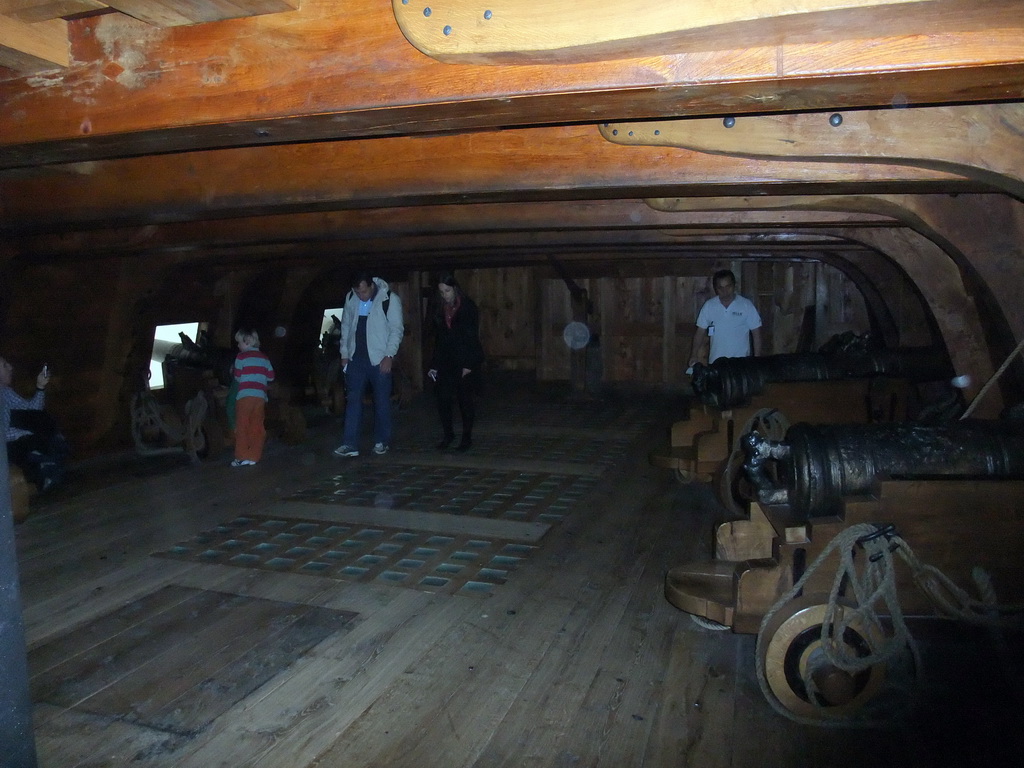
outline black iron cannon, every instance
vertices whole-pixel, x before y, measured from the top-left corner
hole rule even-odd
[[[933,347],[886,349],[873,349],[867,343],[847,342],[827,345],[817,352],[783,354],[760,357],[734,358],[720,358],[708,367],[698,363],[694,367],[692,386],[695,393],[706,405],[723,409],[731,408],[748,402],[752,396],[760,394],[767,383],[822,381],[883,377],[902,378],[916,383],[950,379],[955,374],[945,350]]]
[[[221,385],[229,385],[232,375],[231,370],[236,352],[234,349],[214,346],[202,332],[199,336],[198,341],[194,342],[184,333],[179,333],[180,343],[166,344],[162,345],[165,356],[163,362],[166,388],[174,387],[175,374],[182,369],[189,369],[193,371],[210,371]]]
[[[783,441],[770,441],[753,432],[745,438],[746,462],[743,469],[754,487],[759,501],[766,505],[785,504],[800,518],[839,514],[845,496],[868,493],[884,477],[917,478],[954,477],[959,478],[1024,479],[1024,422],[1017,420],[995,421],[963,420],[939,425],[904,423],[825,425],[798,424],[788,429]]]

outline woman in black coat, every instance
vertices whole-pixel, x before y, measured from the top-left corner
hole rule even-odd
[[[454,412],[453,401],[457,400],[462,421],[462,438],[456,449],[465,452],[471,445],[475,410],[474,397],[481,385],[481,368],[485,357],[479,337],[479,312],[477,306],[462,290],[455,276],[448,272],[439,278],[438,288],[440,301],[433,316],[435,339],[434,355],[428,375],[436,384],[438,410],[444,435],[437,448],[446,450],[454,440],[453,418]]]

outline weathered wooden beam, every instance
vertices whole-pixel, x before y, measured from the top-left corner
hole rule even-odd
[[[358,241],[412,235],[450,236],[463,233],[649,229],[685,243],[688,238],[715,233],[762,232],[793,227],[871,227],[897,224],[891,217],[874,214],[821,211],[779,211],[658,213],[639,200],[583,200],[383,208],[286,214],[112,228],[91,228],[57,234],[28,235],[10,241],[22,259],[77,259],[143,255],[187,249],[213,254],[224,248],[242,248],[266,243],[329,244],[332,255],[358,247]]]
[[[94,0],[0,0],[0,16],[6,16],[27,23],[31,23],[53,19],[64,18],[78,14],[107,9],[107,4]]]
[[[300,0],[204,0],[184,3],[173,0],[109,0],[107,4],[121,12],[155,26],[164,27],[183,26],[270,13],[296,10]]]
[[[483,254],[507,264],[531,264],[552,252],[577,254],[584,258],[613,251],[619,254],[648,255],[657,252],[660,257],[683,257],[691,253],[730,251],[748,257],[788,254],[793,257],[827,248],[837,251],[861,246],[847,243],[830,233],[816,236],[811,232],[801,235],[789,235],[774,241],[765,236],[763,228],[755,226],[727,234],[704,231],[684,239],[664,230],[600,229],[573,231],[407,234],[349,240],[343,232],[317,241],[292,240],[254,243],[224,243],[215,249],[178,247],[178,252],[191,252],[195,257],[218,260],[227,256],[242,255],[275,254],[292,259],[322,261],[337,258],[360,258],[372,254],[375,263],[390,264],[410,258],[415,262],[434,265],[462,254]],[[146,257],[176,252],[170,248],[143,253]]]
[[[971,11],[977,3],[906,0],[769,0],[722,3],[715,0],[611,0],[596,6],[571,0],[490,0],[485,6],[474,0],[433,0],[429,2],[392,1],[395,17],[409,42],[428,56],[442,61],[494,64],[504,63],[569,62],[765,44],[779,44],[794,40],[852,39],[873,36],[880,27],[911,24],[921,33],[945,27],[963,11]]]
[[[899,166],[778,162],[726,157],[673,148],[621,147],[603,140],[594,126],[571,126],[479,133],[468,136],[407,137],[225,150],[103,161],[0,174],[0,197],[3,207],[0,231],[25,232],[53,227],[63,231],[84,224],[151,223],[293,211],[475,201],[659,196],[677,193],[716,194],[796,191],[835,192],[863,189],[864,183],[885,191],[907,190],[966,191],[980,186],[945,172]]]
[[[724,153],[748,157],[783,158],[811,162],[851,161],[901,163],[949,171],[982,181],[1024,200],[1024,103],[998,104],[855,111],[716,119],[701,119],[601,125],[602,135],[614,144],[672,146],[707,152]]]
[[[10,17],[0,17],[0,66],[9,68],[21,73],[34,73],[68,66],[70,62],[67,21],[56,19],[29,24]]]
[[[757,46],[560,66],[497,67],[443,64],[424,56],[406,42],[386,4],[304,0],[300,10],[163,31],[116,13],[72,22],[74,64],[65,75],[44,80],[14,79],[0,84],[0,167],[192,149],[543,124],[718,114],[735,114],[901,104],[989,101],[1019,98],[1024,75],[1024,14],[1010,13],[940,34],[889,36],[884,28],[853,46],[840,41]]]

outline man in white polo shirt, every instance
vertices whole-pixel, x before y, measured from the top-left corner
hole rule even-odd
[[[720,270],[713,275],[712,282],[716,296],[705,302],[698,315],[689,365],[690,370],[696,362],[702,361],[710,343],[709,365],[721,357],[743,357],[761,354],[761,319],[755,306],[750,300],[736,293],[736,278],[730,270]]]

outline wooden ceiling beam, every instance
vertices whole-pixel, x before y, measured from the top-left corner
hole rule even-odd
[[[1013,4],[995,3],[1003,10],[941,32],[890,36],[881,28],[871,39],[756,46],[556,66],[493,67],[467,64],[443,64],[423,56],[404,39],[388,4],[304,0],[300,11],[160,30],[115,13],[72,22],[73,65],[64,73],[43,79],[15,78],[0,83],[0,166],[7,167],[193,149],[403,134],[463,131],[525,125],[709,115],[736,115],[835,108],[1020,99],[1024,74],[1024,17]]]
[[[26,73],[35,73],[69,66],[70,60],[68,37],[68,23],[61,19],[53,19],[36,23],[26,23],[14,18],[0,16],[0,67],[7,67],[16,71]],[[4,102],[0,98],[0,106]],[[0,113],[6,110],[0,108]]]
[[[948,171],[981,181],[1024,200],[1024,102],[1013,103],[801,114],[791,114],[721,119],[694,119],[601,125],[602,135],[611,142],[624,145],[669,146],[730,155],[811,162],[859,161],[873,163],[900,163]]]
[[[392,8],[405,37],[420,51],[440,61],[497,64],[560,63],[612,58],[792,42],[798,40],[851,40],[873,36],[879,28],[912,30],[920,34],[963,22],[963,13],[976,10],[977,0],[948,0],[940,3],[925,0],[737,0],[726,4],[715,0],[604,0],[599,9],[573,0],[489,0],[484,9],[477,0],[432,0],[429,4],[392,0]]]
[[[342,242],[314,244],[264,244],[258,247],[226,248],[213,253],[206,251],[179,251],[177,255],[197,264],[210,262],[224,268],[256,261],[272,262],[277,268],[310,267],[325,267],[333,264],[368,265],[390,275],[407,269],[432,270],[449,268],[534,267],[547,264],[552,257],[584,263],[609,263],[639,259],[668,261],[693,259],[770,260],[805,261],[816,258],[825,249],[835,253],[864,250],[861,244],[838,242],[827,238],[770,247],[724,241],[683,244],[634,242],[630,241],[587,244],[564,243],[535,243],[497,248],[482,240],[457,247],[437,239],[402,238],[397,241],[362,241],[354,248]],[[325,249],[333,249],[329,257],[325,256]]]
[[[163,27],[197,24],[256,15],[296,10],[299,0],[201,0],[185,3],[168,0],[112,0],[108,3],[91,0],[0,0],[0,65],[23,74],[31,74],[70,66],[69,27],[65,20],[98,13],[118,10],[148,24]]]
[[[433,206],[292,214],[81,231],[18,238],[13,243],[22,259],[70,259],[144,255],[198,248],[213,253],[228,248],[246,248],[266,243],[322,245],[325,259],[358,245],[360,241],[413,235],[451,237],[463,234],[605,231],[628,229],[656,230],[663,239],[683,245],[688,241],[715,235],[736,240],[743,234],[801,227],[872,227],[897,225],[890,217],[871,214],[819,211],[769,211],[661,214],[636,200],[615,200]]]
[[[299,0],[202,0],[198,2],[182,2],[174,0],[107,0],[108,5],[125,14],[155,26],[164,27],[184,26],[271,13],[276,13],[295,10],[299,5]]]
[[[67,17],[85,13],[104,10],[108,5],[97,0],[0,0],[0,16],[12,18],[25,23],[31,23]]]
[[[403,238],[418,238],[416,247],[434,250],[460,247],[461,242],[491,243],[494,248],[520,248],[542,243],[599,247],[604,242],[662,243],[670,247],[706,243],[732,243],[737,247],[786,248],[805,239],[785,236],[792,228],[898,226],[887,217],[831,212],[808,212],[790,215],[755,212],[745,216],[737,213],[663,216],[661,222],[632,227],[626,215],[619,216],[613,207],[603,208],[604,218],[583,223],[584,216],[576,214],[573,203],[539,203],[501,208],[493,218],[479,206],[470,206],[482,220],[475,226],[457,227],[443,213],[449,209],[381,209],[330,215],[302,214],[78,232],[70,234],[20,238],[11,242],[23,260],[93,258],[143,256],[185,250],[218,253],[228,249],[307,245],[320,249],[324,259],[357,250],[372,242],[386,243]],[[530,209],[537,226],[526,227],[514,221],[515,214]],[[625,205],[617,210],[625,214]]]
[[[0,172],[0,231],[27,232],[48,228],[68,230],[78,226],[109,226],[276,213],[437,203],[659,196],[673,193],[708,195],[805,190],[826,193],[870,187],[882,191],[968,191],[981,185],[942,171],[897,166],[752,160],[662,147],[622,147],[603,140],[595,126],[568,126],[481,133],[457,136],[407,137],[221,150],[56,166],[41,170]]]

